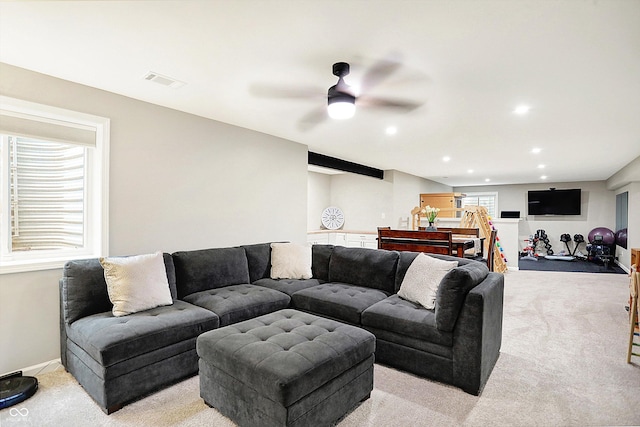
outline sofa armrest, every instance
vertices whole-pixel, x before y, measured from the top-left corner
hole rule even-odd
[[[500,273],[490,273],[485,279],[468,293],[456,323],[454,331],[453,358],[453,383],[467,392],[479,396],[499,356],[502,337],[503,303],[504,295],[504,276]]]

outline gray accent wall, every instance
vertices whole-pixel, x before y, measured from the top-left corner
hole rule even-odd
[[[109,199],[109,255],[138,254],[161,250],[166,252],[284,240],[306,243],[307,217],[307,149],[305,145],[70,82],[0,63],[0,94],[29,101],[111,118],[111,136]],[[0,374],[59,358],[58,305],[58,280],[62,274],[60,269],[0,275],[0,322],[3,326],[0,342]],[[174,89],[162,88],[169,97]]]

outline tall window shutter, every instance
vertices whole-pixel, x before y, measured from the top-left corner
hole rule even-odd
[[[84,203],[86,148],[82,146],[20,137],[10,137],[10,166],[12,251],[72,248],[84,246]]]
[[[492,194],[477,194],[475,195],[467,195],[463,200],[463,206],[482,206],[486,207],[488,212],[489,216],[496,217],[495,213],[496,211],[496,196]]]

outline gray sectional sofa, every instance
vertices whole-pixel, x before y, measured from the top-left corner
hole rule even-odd
[[[376,336],[376,362],[456,386],[475,396],[480,393],[498,359],[501,343],[504,281],[502,274],[489,272],[485,264],[464,259],[433,255],[438,258],[459,261],[459,266],[447,273],[439,286],[435,310],[429,310],[396,295],[404,276],[417,253],[320,245],[312,246],[312,279],[270,279],[271,243],[235,247],[185,251],[163,255],[173,304],[154,308],[122,317],[113,317],[102,266],[97,259],[71,261],[66,264],[60,281],[61,323],[61,362],[107,414],[130,402],[198,372],[197,337],[204,332],[286,308],[291,308],[365,328]]]

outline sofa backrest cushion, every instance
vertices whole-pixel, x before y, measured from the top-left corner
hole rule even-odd
[[[381,290],[391,294],[395,292],[395,284],[396,268],[398,260],[398,252],[392,251],[363,248],[355,248],[336,246],[333,250],[329,263],[329,282],[340,282]]]
[[[113,306],[108,295],[106,282],[104,276],[104,270],[98,258],[91,259],[68,261],[63,268],[63,276],[61,282],[62,313],[65,323],[70,324],[79,319],[91,315],[111,311]],[[163,256],[172,299],[177,299],[176,280],[174,264],[171,255],[164,252]]]
[[[270,277],[271,261],[270,263],[271,255],[271,248],[270,243],[262,243],[258,244],[241,246],[245,249],[249,272],[249,283],[253,283],[257,280]]]
[[[446,331],[453,331],[459,314],[468,292],[483,281],[489,275],[489,270],[486,264],[482,262],[471,261],[453,269],[445,275],[441,282],[436,298],[435,316],[436,326],[439,330]]]
[[[193,293],[233,285],[250,283],[250,278],[247,258],[245,249],[241,247],[233,247],[229,248],[218,248],[176,252],[172,254],[175,267],[178,298],[182,298]]]
[[[429,254],[429,256],[449,261],[454,260],[458,260],[458,267],[454,268],[445,275],[440,284],[436,297],[435,317],[437,329],[444,331],[451,332],[455,326],[456,321],[467,294],[473,288],[483,281],[487,276],[489,272],[488,268],[485,263],[463,258],[444,255],[433,254]],[[400,252],[396,277],[396,293],[399,289],[408,268],[419,253],[414,252]]]
[[[333,245],[323,244],[317,244],[312,246],[312,277],[322,282],[326,282],[329,281],[329,263],[334,247]]]
[[[395,288],[395,293],[398,292],[406,274],[407,270],[413,261],[419,254],[419,252],[400,251],[399,254],[398,266],[396,271]],[[469,259],[452,256],[428,253],[429,256],[443,260],[450,261],[458,261],[458,267],[472,263],[477,262]]]

